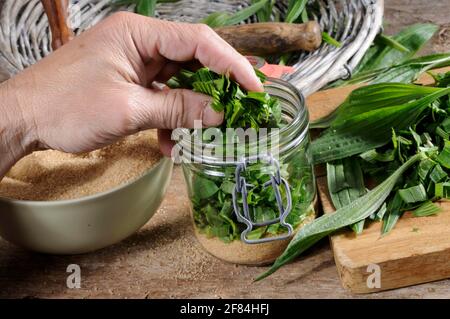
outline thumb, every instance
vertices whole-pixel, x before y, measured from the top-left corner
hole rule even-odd
[[[156,90],[139,87],[138,94],[134,95],[135,100],[132,104],[132,120],[134,125],[139,129],[157,128],[159,129],[194,128],[194,121],[201,120],[203,127],[216,126],[220,125],[223,121],[223,112],[216,112],[210,107],[212,100],[209,96],[194,92],[190,90],[179,89],[165,90]]]

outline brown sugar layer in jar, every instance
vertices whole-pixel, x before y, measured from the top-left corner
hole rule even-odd
[[[156,130],[148,130],[125,138],[109,146],[92,152],[81,154],[70,154],[52,150],[35,152],[20,160],[7,174],[0,183],[0,197],[23,200],[44,201],[75,199],[107,191],[131,181],[141,176],[158,162],[162,157],[158,147]]]
[[[200,233],[197,227],[194,227],[197,239],[206,251],[216,257],[224,261],[237,264],[253,266],[262,266],[272,263],[276,258],[280,256],[287,246],[292,238],[264,243],[258,244],[247,244],[239,240],[235,240],[229,243],[225,243],[216,237],[209,237],[204,234]],[[296,227],[295,232],[299,231],[304,226],[314,220],[316,216],[314,209],[312,207],[310,212],[301,224]]]

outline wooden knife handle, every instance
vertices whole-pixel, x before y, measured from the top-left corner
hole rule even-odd
[[[318,48],[322,41],[322,34],[319,24],[315,21],[311,21],[304,24],[272,23],[259,23],[240,25],[236,26],[222,27],[215,29],[218,34],[238,51],[242,54],[247,55],[265,56],[279,53],[283,53],[302,50],[308,51],[312,51]]]
[[[57,49],[72,39],[74,35],[73,32],[68,25],[68,14],[69,0],[41,0],[48,18],[49,23],[52,34],[52,46],[53,50]]]

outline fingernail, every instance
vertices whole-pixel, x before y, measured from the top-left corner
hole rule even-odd
[[[212,102],[207,101],[206,103],[205,101],[205,109],[204,107],[202,122],[203,120],[203,125],[207,127],[212,126],[216,126],[220,125],[223,121],[224,117],[224,113],[222,112],[216,112],[216,111],[212,109],[211,104]]]

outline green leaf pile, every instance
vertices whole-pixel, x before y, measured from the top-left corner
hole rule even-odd
[[[271,274],[306,250],[322,238],[348,226],[358,233],[362,232],[365,224],[374,221],[382,221],[382,236],[390,232],[404,212],[411,211],[414,216],[421,217],[437,214],[441,209],[434,202],[441,199],[450,199],[450,88],[449,83],[450,73],[435,76],[436,82],[433,87],[396,83],[375,84],[355,90],[331,117],[322,122],[323,126],[328,126],[321,136],[313,142],[313,152],[316,162],[327,162],[327,177],[331,198],[337,209],[335,213],[322,216],[300,230],[283,253],[269,270],[256,279],[261,279]],[[372,180],[379,183],[373,190],[367,191],[364,180]]]
[[[212,108],[218,112],[224,111],[224,122],[222,128],[252,128],[256,130],[260,128],[278,128],[281,124],[281,106],[278,99],[273,98],[268,94],[264,92],[248,92],[240,86],[237,82],[233,81],[226,75],[220,75],[211,71],[207,68],[202,68],[194,72],[187,70],[182,70],[177,76],[172,78],[167,84],[170,88],[181,88],[190,89],[213,97]],[[258,72],[257,73],[263,83],[266,79],[262,73]]]

